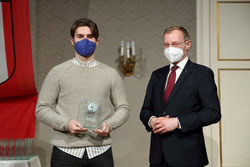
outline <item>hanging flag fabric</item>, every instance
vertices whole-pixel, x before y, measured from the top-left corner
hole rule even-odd
[[[6,3],[0,2],[0,84],[1,84],[5,82],[13,75],[15,67],[15,60],[14,47],[13,30],[12,25],[13,21],[11,15],[11,6],[10,2]],[[6,56],[7,54],[8,56],[8,57]],[[4,96],[2,95],[0,95],[0,96]],[[8,65],[7,63],[8,61]]]
[[[32,59],[30,30],[29,7],[29,0],[0,0],[0,116],[0,122],[1,126],[0,131],[0,138],[12,139],[19,138],[33,138],[35,134],[36,121],[35,114],[35,109],[37,98],[37,93],[34,80]]]

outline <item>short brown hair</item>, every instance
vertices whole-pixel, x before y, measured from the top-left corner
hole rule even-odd
[[[175,30],[177,30],[181,31],[185,40],[185,41],[190,40],[190,36],[186,29],[184,27],[178,26],[173,26],[171,27],[170,27],[164,30],[164,32],[163,36],[166,34],[168,34]]]
[[[70,32],[71,37],[74,38],[75,32],[77,29],[78,28],[82,26],[86,26],[90,28],[92,34],[96,40],[99,38],[99,31],[97,26],[95,22],[94,22],[90,19],[85,18],[81,18],[77,20],[72,24]]]

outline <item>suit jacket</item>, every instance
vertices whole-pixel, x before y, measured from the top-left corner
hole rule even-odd
[[[149,81],[143,105],[140,114],[140,118],[147,131],[151,131],[150,158],[150,164],[159,164],[161,161],[163,154],[165,159],[170,166],[190,166],[194,167],[199,166],[204,166],[208,164],[208,160],[205,145],[202,127],[218,122],[221,117],[219,100],[217,94],[217,88],[214,79],[214,74],[210,68],[196,64],[188,60],[169,97],[165,105],[164,100],[164,92],[167,76],[169,72],[169,65],[159,69],[153,72]],[[171,117],[178,117],[179,121],[181,125],[181,129],[177,129],[173,131],[162,134],[154,134],[151,127],[147,124],[151,116],[162,117],[169,115]]]

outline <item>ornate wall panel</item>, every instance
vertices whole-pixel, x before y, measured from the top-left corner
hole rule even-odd
[[[250,149],[249,143],[250,135],[250,129],[249,125],[250,119],[250,108],[249,103],[250,95],[250,91],[249,87],[250,83],[250,69],[219,69],[219,84],[221,107],[222,112],[221,129],[221,143],[222,165],[224,167],[243,167],[250,166],[250,159],[249,155]]]
[[[249,121],[249,85],[250,65],[249,34],[250,0],[197,0],[198,9],[197,10],[197,32],[198,32],[197,36],[199,41],[197,44],[198,53],[207,53],[205,54],[199,54],[197,58],[200,62],[208,65],[214,72],[215,76],[215,80],[218,86],[218,92],[220,97],[222,118],[219,124],[216,124],[209,127],[210,129],[206,131],[207,139],[209,139],[207,145],[210,163],[208,167],[249,167],[250,165],[249,151],[250,147],[248,146],[249,140],[250,130],[247,124]]]
[[[224,61],[228,61],[232,60],[239,61],[250,61],[250,46],[249,48],[250,40],[250,35],[249,31],[250,23],[250,1],[219,1],[217,4],[217,10],[218,42],[219,40],[218,47],[218,59]]]

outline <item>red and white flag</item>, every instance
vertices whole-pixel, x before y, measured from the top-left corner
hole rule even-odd
[[[0,131],[0,138],[8,139],[27,138],[33,138],[35,134],[36,123],[35,110],[37,99],[37,92],[35,86],[33,71],[30,28],[29,9],[29,0],[0,0],[0,116],[0,122],[1,126]]]
[[[7,81],[14,73],[15,67],[15,62],[14,47],[13,32],[14,34],[13,27],[13,23],[11,7],[11,2],[0,2],[0,84],[1,84]]]

